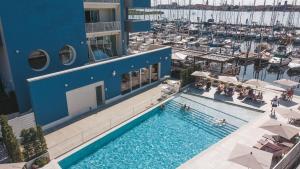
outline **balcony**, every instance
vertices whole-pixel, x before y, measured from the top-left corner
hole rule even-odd
[[[148,20],[127,20],[126,23],[126,31],[129,32],[133,33],[136,32],[142,32],[149,31],[151,26],[150,23],[150,21]]]
[[[90,23],[86,23],[86,29],[87,37],[103,36],[108,35],[119,34],[120,32],[121,27],[120,22],[116,21],[114,22],[102,22]]]
[[[151,6],[151,0],[125,0],[125,6],[128,8],[150,8]]]
[[[117,8],[120,4],[120,0],[84,0],[84,8],[87,9],[98,9],[113,8]]]

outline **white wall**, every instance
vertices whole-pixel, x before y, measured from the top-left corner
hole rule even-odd
[[[103,100],[105,100],[104,96],[104,85],[103,81],[96,83],[79,88],[69,91],[66,94],[68,110],[69,116],[75,116],[88,112],[97,108],[96,87],[102,85],[102,96]]]
[[[27,114],[26,114],[16,117],[12,119],[8,120],[8,124],[12,127],[14,133],[17,138],[20,138],[21,131],[24,129],[28,129],[34,127],[36,127],[36,125],[34,113],[29,113]],[[0,132],[1,134],[1,129]]]

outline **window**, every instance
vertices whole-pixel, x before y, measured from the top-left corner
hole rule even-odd
[[[75,49],[71,46],[69,45],[65,45],[59,52],[59,56],[62,64],[65,65],[70,65],[74,63],[76,57],[76,53]]]
[[[130,75],[131,74],[127,73],[122,75],[121,90],[122,94],[125,94],[131,92],[131,80]]]
[[[140,71],[133,71],[132,74],[132,90],[136,89],[140,87]]]
[[[50,60],[49,55],[45,51],[38,49],[40,50],[37,50],[31,53],[28,59],[28,62],[31,68],[36,71],[40,71],[44,70],[48,67]]]
[[[141,71],[141,82],[142,86],[144,86],[150,83],[150,73],[149,68],[142,68]]]
[[[155,82],[158,81],[158,74],[159,68],[158,64],[154,64],[153,66],[152,64],[151,71],[151,82]]]

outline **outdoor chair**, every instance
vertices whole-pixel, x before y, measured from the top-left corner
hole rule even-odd
[[[283,149],[275,144],[272,143],[266,140],[259,140],[256,145],[253,146],[253,147],[263,151],[265,151],[273,154],[273,158],[280,158],[282,157],[284,153],[284,149]]]
[[[278,135],[270,135],[267,134],[263,135],[263,137],[264,138],[273,142],[273,143],[277,144],[281,146],[286,146],[284,147],[292,148],[295,144],[291,141],[282,137]]]

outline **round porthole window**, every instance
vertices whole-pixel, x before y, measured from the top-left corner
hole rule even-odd
[[[49,55],[43,50],[39,50],[41,49],[37,50],[31,53],[28,59],[29,64],[32,69],[36,71],[40,71],[44,70],[48,67],[50,60]]]
[[[76,53],[75,49],[71,46],[69,45],[65,45],[59,52],[59,56],[62,64],[65,65],[69,65],[73,64],[76,58]]]

